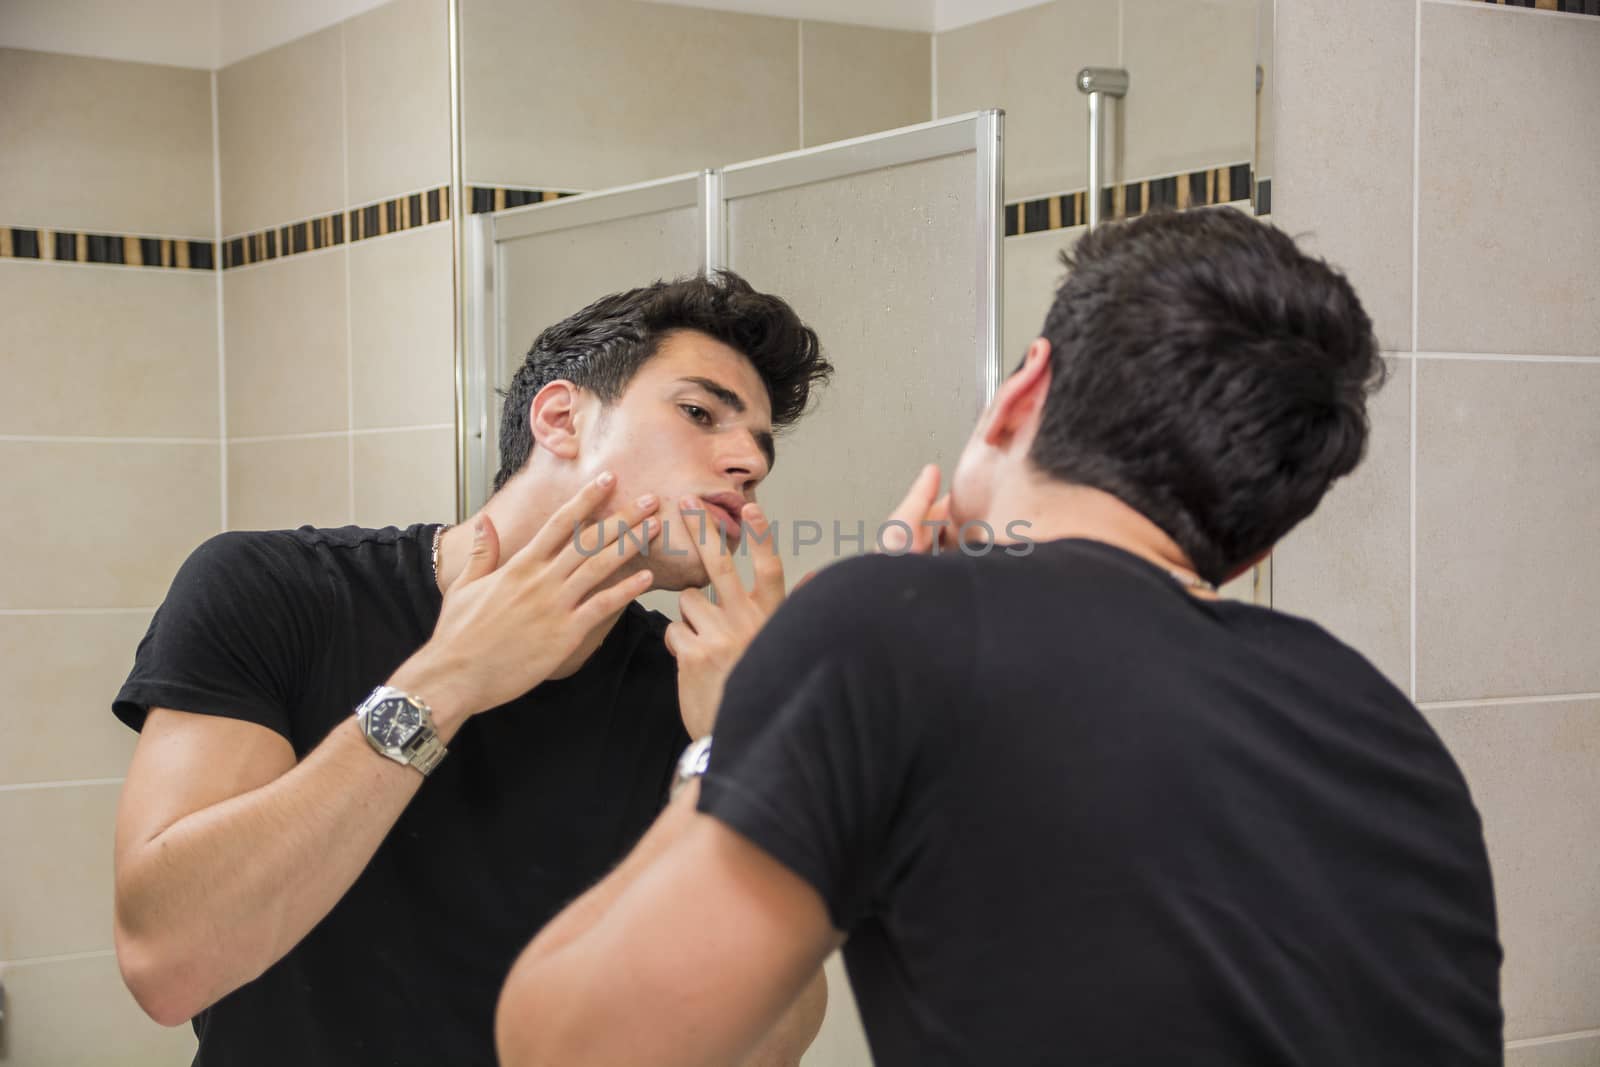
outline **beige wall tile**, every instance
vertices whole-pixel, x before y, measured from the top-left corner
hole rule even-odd
[[[463,10],[464,165],[468,182],[595,190],[744,160],[799,148],[798,23],[789,20],[629,0],[544,0],[534,14],[522,0],[476,0]]]
[[[803,133],[805,146],[817,145],[930,120],[931,116],[931,34],[811,21],[801,23],[803,67]]]
[[[1410,420],[1411,360],[1389,360],[1391,376],[1382,390],[1368,402],[1371,431],[1367,455],[1354,473],[1334,486],[1316,511],[1277,546],[1273,558],[1273,605],[1280,610],[1314,620],[1367,657],[1404,692],[1410,690]]]
[[[1074,84],[1078,69],[1087,66],[1117,67],[1118,0],[1054,0],[1050,2],[937,35],[937,106],[940,117],[997,107],[1006,109],[1005,199],[1013,201],[1087,186],[1087,103]]]
[[[239,530],[295,528],[304,525],[335,527],[350,523],[349,441],[346,433],[332,436],[229,444],[228,452],[229,529]]]
[[[432,429],[356,435],[354,443],[355,524],[368,527],[405,526],[419,522],[453,522],[455,517],[455,438],[453,429]]]
[[[341,27],[335,26],[223,68],[217,72],[223,235],[232,236],[327,214],[345,206]]]
[[[1292,234],[1304,235],[1303,245],[1347,272],[1374,323],[1385,351],[1411,352],[1412,192],[1415,7],[1392,0],[1280,0],[1277,6],[1276,81],[1272,120],[1275,140],[1274,222]]]
[[[450,225],[440,224],[419,230],[360,242],[350,248],[350,279],[353,411],[355,429],[453,423],[455,410],[452,239]]]
[[[217,437],[218,428],[217,323],[216,278],[209,273],[32,263],[0,260],[0,321],[7,323],[7,386],[0,394],[0,427],[10,434],[97,436]]]
[[[858,1009],[841,956],[837,951],[825,961],[824,968],[828,983],[828,1003],[822,1026],[816,1038],[802,1059],[802,1067],[872,1067],[873,1063],[866,1040]]]
[[[1600,1028],[1600,851],[1593,846],[1600,837],[1600,701],[1574,701],[1512,705],[1483,705],[1428,711],[1428,716],[1464,772],[1483,820],[1493,873],[1505,958],[1501,982],[1508,1040]]]
[[[1058,258],[1061,252],[1075,245],[1085,231],[1084,226],[1009,237],[1004,240],[1005,267],[1003,295],[1002,354],[1003,368],[1007,373],[1018,366],[1027,348],[1040,333],[1055,295],[1067,271]]]
[[[1253,160],[1255,120],[1256,4],[1239,0],[1123,0],[1123,67],[1130,72],[1130,93],[1116,110],[1112,156],[1120,182]]]
[[[1594,551],[1600,523],[1600,364],[1424,360],[1418,369],[1418,696],[1421,701],[1600,692],[1600,661],[1594,636],[1600,631],[1600,562]]]
[[[143,1014],[122,982],[114,956],[108,954],[83,959],[1,966],[7,994],[7,1062],[30,1067],[80,1067],[85,1064],[116,1064],[120,1067],[167,1067],[192,1061],[197,1043],[188,1024],[170,1029],[159,1026]]]
[[[297,255],[223,273],[227,434],[236,437],[335,431],[349,428],[345,257],[351,252],[341,248],[323,252]]]
[[[214,230],[211,99],[210,76],[205,71],[0,48],[0,146],[0,224],[86,231],[211,238]]]
[[[1600,166],[1600,136],[1596,136],[1594,101],[1600,98],[1600,19],[1551,17],[1490,7],[1470,8],[1424,3],[1423,16],[1419,263],[1419,333],[1424,351],[1600,355],[1600,204],[1592,192]],[[1493,70],[1495,82],[1516,91],[1484,92],[1483,72]]]
[[[148,612],[80,615],[0,616],[0,677],[7,679],[8,706],[4,714],[7,742],[0,750],[0,784],[117,777],[126,773],[136,735],[111,716],[110,705],[131,667],[135,651],[149,624]]]
[[[0,868],[0,959],[11,960],[103,950],[112,946],[112,848],[115,811],[120,784],[30,788],[0,792],[0,852],[7,860]]]
[[[0,558],[17,562],[0,585],[0,609],[38,609],[154,606],[161,601],[177,568],[193,547],[218,530],[220,513],[219,446],[213,445],[50,442],[0,441],[0,498],[8,503],[10,521],[0,527]]]
[[[344,23],[346,118],[349,140],[349,205],[361,205],[448,183],[450,175],[450,107],[448,6],[445,0],[395,0]]]
[[[1506,1054],[1506,1067],[1594,1067],[1600,1063],[1600,1036],[1589,1035],[1527,1046],[1508,1048]]]

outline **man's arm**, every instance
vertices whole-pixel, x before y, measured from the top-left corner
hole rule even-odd
[[[266,970],[308,933],[350,888],[424,780],[417,772],[374,753],[352,718],[335,729],[298,765],[288,741],[260,724],[156,708],[148,715],[119,803],[116,839],[115,944],[124,979],[143,1009],[161,1024],[177,1025]],[[601,589],[660,527],[656,519],[623,540],[620,550],[584,556],[568,542],[574,522],[600,506],[613,483],[596,480],[561,509],[529,544],[501,565],[493,526],[484,518],[468,564],[448,592],[434,635],[387,682],[428,702],[441,740],[447,742],[471,714],[499,705],[537,685],[592,632],[648,587],[648,571]],[[603,532],[607,544],[654,507],[651,501],[609,518]]]
[[[504,1067],[608,1065],[626,1063],[636,1067],[749,1063],[818,974],[824,959],[843,941],[815,888],[716,819],[693,811],[699,787],[692,784],[668,808],[631,855],[614,872],[547,926],[517,961],[502,992],[497,1014],[497,1046]]]

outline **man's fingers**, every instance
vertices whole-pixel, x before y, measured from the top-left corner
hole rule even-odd
[[[626,564],[640,554],[648,552],[648,547],[661,532],[661,520],[653,515],[632,526],[626,526],[620,519],[608,520],[619,531],[626,531],[622,537],[606,537],[605,543],[592,550],[587,544],[582,550],[579,564],[567,578],[565,587],[575,600],[580,600],[600,586]]]
[[[481,514],[473,522],[474,539],[465,565],[452,582],[452,587],[479,579],[494,571],[499,563],[499,547],[498,534],[491,519],[485,514]]]
[[[574,610],[572,617],[579,627],[586,631],[610,616],[620,613],[630,602],[648,590],[652,584],[653,576],[649,570],[641,570],[610,587],[603,589],[591,596]]]
[[[726,599],[743,594],[744,590],[733,561],[731,549],[728,545],[721,526],[704,503],[694,496],[685,496],[679,502],[679,509],[688,527],[697,512],[702,518],[699,527],[705,543],[695,536],[692,527],[690,540],[719,596]]]
[[[759,505],[752,503],[743,508],[742,519],[748,527],[755,584],[754,593],[757,604],[770,615],[781,603],[785,595],[784,572],[776,541],[767,518]]]
[[[891,513],[880,535],[880,541],[884,550],[893,553],[903,552],[918,547],[921,524],[933,505],[940,483],[940,474],[938,466],[931,463],[922,469],[904,499]]]
[[[721,624],[719,605],[713,604],[701,590],[691,588],[682,592],[679,597],[679,612],[683,625],[692,633],[697,635],[704,634]]]
[[[571,576],[584,566],[586,560],[610,554],[616,550],[616,543],[626,535],[636,537],[641,523],[658,509],[659,502],[653,494],[645,494],[628,506],[595,523],[580,523],[571,531],[570,542],[556,558],[557,572]]]
[[[575,532],[587,517],[594,513],[611,493],[615,485],[615,476],[607,470],[582,487],[557,509],[518,555],[546,560],[554,556],[574,538]]]

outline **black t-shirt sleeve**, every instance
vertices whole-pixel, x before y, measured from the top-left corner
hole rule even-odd
[[[849,931],[888,897],[898,874],[921,850],[960,708],[969,700],[972,658],[970,578],[956,561],[880,557],[855,559],[831,567],[794,595],[766,626],[730,677],[719,713],[710,765],[702,783],[699,806],[763,849],[818,890],[837,929]]]
[[[217,535],[198,547],[181,567],[136,652],[133,668],[115,699],[112,710],[121,721],[136,730],[141,730],[150,707],[163,707],[260,723],[293,741],[290,710],[299,698],[308,661],[318,644],[314,631],[320,617],[314,584],[296,545],[280,535],[236,532]]]

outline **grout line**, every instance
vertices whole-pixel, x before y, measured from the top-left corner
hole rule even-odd
[[[1553,363],[1600,364],[1600,356],[1542,355],[1523,355],[1488,353],[1416,352],[1417,359],[1441,361],[1498,362],[1523,363]]]
[[[797,36],[797,50],[798,144],[797,148],[806,148],[804,117],[805,113],[805,83],[804,20],[796,20]]]
[[[1420,177],[1421,155],[1421,100],[1422,0],[1415,1],[1413,96],[1413,195],[1412,200],[1413,218],[1411,252],[1412,256],[1411,351],[1419,350],[1420,284]]]
[[[346,415],[347,505],[346,522],[355,523],[355,437],[350,432],[354,427],[354,401],[352,285],[351,277],[352,261],[347,240],[344,261],[344,308],[346,343],[346,390],[347,394]],[[341,109],[343,180],[342,203],[348,206],[350,199],[349,155],[350,121],[348,105],[348,22],[341,22],[340,27],[341,78]]]
[[[446,430],[454,430],[454,423],[436,423],[432,424],[423,424],[355,429],[349,432],[355,437]]]
[[[1409,561],[1409,652],[1409,695],[1414,703],[1418,698],[1418,587],[1419,553],[1418,488],[1420,361],[1412,360],[1411,367],[1409,397]]]
[[[1600,693],[1569,693],[1535,696],[1469,699],[1419,702],[1416,707],[1423,710],[1443,710],[1460,709],[1496,705],[1516,706],[1600,700]]]
[[[141,615],[154,613],[157,609],[153,607],[102,607],[80,608],[30,609],[0,609],[0,617],[90,616],[111,615]]]
[[[1409,530],[1408,565],[1409,695],[1415,703],[1419,696],[1418,612],[1419,532],[1418,509],[1418,485],[1420,361],[1413,359],[1411,366],[1409,395],[1408,518]],[[1411,348],[1414,354],[1419,348],[1420,288],[1420,217],[1422,0],[1415,0],[1414,24],[1412,200],[1411,285]]]
[[[343,430],[245,436],[229,438],[230,444],[256,444],[295,441],[324,440],[340,438],[445,430],[454,429],[454,423],[432,423],[385,427],[380,427]]]
[[[214,231],[218,235],[215,254],[217,273],[216,284],[217,368],[219,456],[219,531],[229,529],[229,505],[226,362],[225,341],[225,298],[222,241],[222,189],[220,165],[220,115],[219,82],[217,72],[213,69],[211,76],[214,208]]]
[[[73,962],[111,957],[115,956],[115,949],[106,949],[81,952],[0,961],[0,968],[7,968]]]
[[[1532,1038],[1519,1039],[1507,1042],[1505,1048],[1510,1049],[1530,1048],[1539,1046],[1600,1037],[1600,1029],[1587,1030]]]
[[[60,780],[0,785],[0,793],[18,792],[79,787],[100,787],[112,785],[119,785],[124,781],[123,777],[74,780]]]
[[[219,439],[212,437],[199,438],[177,437],[107,437],[72,435],[22,435],[0,434],[1,443],[81,444],[136,445],[216,445]]]
[[[34,267],[109,269],[147,272],[156,276],[180,277],[203,276],[209,272],[201,268],[187,267],[146,265],[123,263],[97,262],[82,260],[62,260],[39,257],[8,256],[0,258],[0,264],[16,264]],[[208,239],[194,238],[196,243],[210,243]],[[213,256],[220,264],[220,253],[214,251]],[[220,265],[212,269],[220,272]]]
[[[256,444],[273,442],[319,440],[341,438],[349,435],[349,430],[339,430],[335,431],[325,431],[268,435],[238,436],[229,439],[231,445]]]
[[[1582,13],[1551,11],[1543,9],[1527,8],[1487,2],[1483,0],[1427,0],[1425,2],[1441,6],[1455,7],[1473,10],[1491,10],[1526,15],[1554,17],[1568,19],[1583,19],[1594,20],[1596,16]]]

